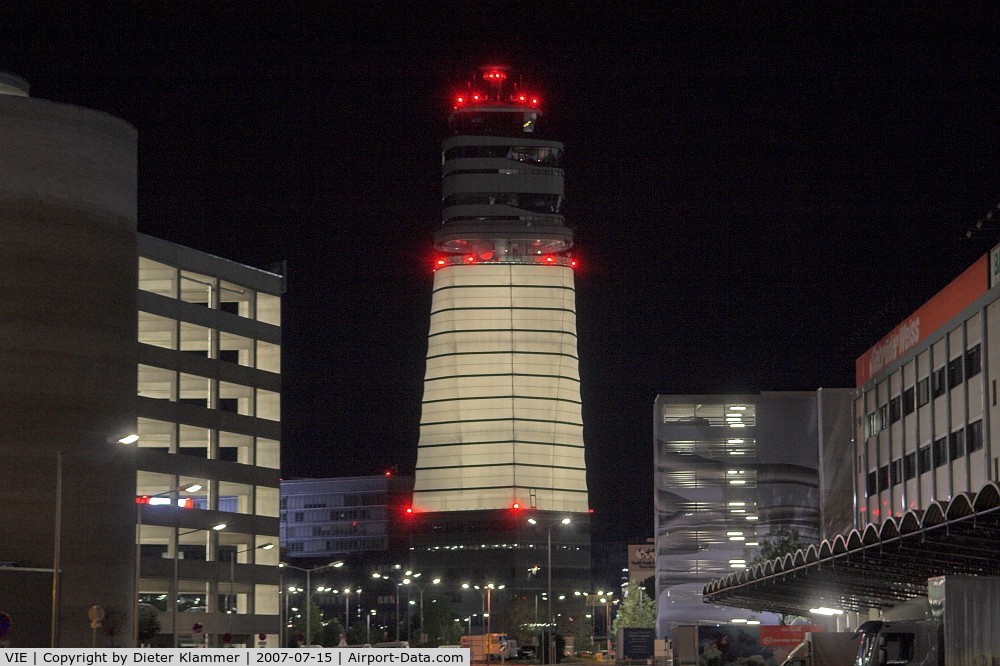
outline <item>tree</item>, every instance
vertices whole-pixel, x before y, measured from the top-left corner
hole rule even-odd
[[[621,628],[656,628],[656,618],[655,605],[652,599],[646,595],[640,586],[636,591],[626,596],[620,605],[612,625],[612,630],[614,634]]]
[[[302,642],[306,645],[311,645],[318,644],[322,638],[323,622],[322,610],[315,602],[309,601],[311,605],[310,616],[311,631],[307,635],[305,629],[306,613],[304,609],[300,609],[292,616],[291,621],[292,626],[290,634],[296,636],[302,635]]]
[[[340,640],[341,635],[344,634],[346,639],[346,634],[342,624],[338,618],[333,618],[322,623],[320,644],[327,647],[337,646]]]
[[[451,604],[446,595],[430,595],[425,599],[424,614],[424,631],[428,637],[428,644],[420,647],[430,647],[457,642],[451,639],[452,618],[453,614]],[[419,634],[419,614],[416,619],[416,634]]]
[[[801,541],[798,533],[794,528],[782,527],[771,532],[760,540],[760,545],[758,555],[750,561],[752,565],[768,561],[797,551],[809,545]]]
[[[752,566],[794,553],[808,546],[808,544],[802,542],[796,529],[783,526],[771,532],[766,536],[760,539],[759,554],[750,561]],[[779,623],[783,625],[789,624],[800,616],[794,615],[788,615],[780,614]]]
[[[523,596],[517,595],[503,606],[502,610],[496,614],[493,625],[506,633],[508,637],[516,640],[519,644],[526,645],[530,643],[535,634],[534,625],[539,621],[534,603]]]
[[[156,608],[148,604],[140,604],[138,612],[138,640],[140,644],[146,644],[159,634],[161,627],[158,617],[158,612]]]

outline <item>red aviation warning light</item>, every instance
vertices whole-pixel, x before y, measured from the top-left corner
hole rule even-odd
[[[485,71],[483,75],[483,79],[492,83],[500,83],[506,79],[507,77],[505,72],[499,69],[492,68]]]

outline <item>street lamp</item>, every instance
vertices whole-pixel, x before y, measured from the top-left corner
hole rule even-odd
[[[547,598],[548,612],[547,623],[549,628],[548,635],[549,637],[547,642],[548,646],[546,663],[555,663],[553,654],[554,650],[554,638],[553,634],[554,620],[552,608],[552,548],[551,541],[553,521],[546,521],[547,537],[547,543],[546,547],[547,553]],[[571,523],[571,519],[567,517],[558,520],[556,524],[567,525]],[[530,525],[537,525],[539,521],[536,518],[532,517],[527,519]]]
[[[485,615],[486,621],[486,646],[485,655],[486,663],[489,664],[492,647],[491,622],[491,594],[494,589],[504,589],[504,585],[495,586],[492,582],[483,586],[486,592],[486,611]]]
[[[420,642],[424,643],[424,589],[430,585],[436,585],[441,582],[441,578],[435,578],[421,585],[411,578],[405,578],[402,582],[407,585],[412,585],[418,588],[420,596],[419,608],[420,634]],[[421,574],[413,574],[414,578],[419,577]]]
[[[491,601],[491,593],[494,589],[501,590],[505,588],[505,584],[497,585],[493,583],[489,583],[482,585],[471,585],[468,583],[462,583],[461,587],[466,590],[470,589],[474,589],[480,593],[482,605],[483,628],[488,634],[488,629]],[[471,620],[469,633],[471,634]]]
[[[367,626],[366,635],[366,644],[371,646],[371,636],[370,632],[371,628],[371,617],[377,614],[376,609],[372,608],[366,616],[366,622]]]
[[[235,563],[238,555],[260,549],[267,550],[274,548],[274,543],[266,543],[261,545],[246,549],[232,552],[230,559],[230,604],[235,604],[234,578],[235,570]],[[230,641],[232,641],[233,633],[233,615],[236,608],[231,607],[227,609],[229,616],[229,629]]]
[[[279,567],[287,568],[305,572],[306,576],[306,625],[305,634],[307,646],[312,644],[311,627],[311,615],[312,597],[313,591],[311,585],[311,574],[332,568],[341,568],[344,564],[344,560],[340,560],[308,569],[280,562]]]
[[[173,568],[173,581],[172,594],[173,592],[172,616],[173,648],[179,647],[178,617],[177,616],[180,597],[179,582],[179,559],[180,537],[202,531],[219,531],[223,530],[228,526],[224,523],[220,523],[210,528],[201,528],[178,533],[174,547]]]
[[[194,483],[179,486],[171,490],[152,495],[142,495],[136,497],[136,522],[134,592],[133,631],[133,642],[135,647],[139,647],[139,591],[141,575],[141,542],[142,520],[142,509],[143,505],[149,504],[151,500],[185,492],[192,493],[202,489],[201,484]],[[179,497],[177,502],[173,502],[174,507],[179,501]]]
[[[396,587],[394,594],[395,600],[395,622],[396,626],[395,633],[395,642],[399,644],[399,627],[400,623],[399,610],[399,587],[401,583],[396,579],[387,575],[375,572],[372,577],[376,579],[384,579],[393,582]]]
[[[279,647],[283,648],[287,647],[287,632],[289,621],[289,594],[303,591],[302,588],[291,586],[285,587],[283,579],[283,571],[279,571],[279,579],[281,587],[281,592],[284,597],[284,612],[279,630]]]
[[[70,449],[57,451],[56,460],[55,506],[53,560],[51,628],[50,644],[53,648],[58,647],[60,643],[61,579],[61,547],[62,513],[63,457],[68,454],[91,449],[86,446],[78,446]],[[120,444],[131,445],[138,441],[140,435],[130,434],[119,438],[110,438],[102,444]]]
[[[345,619],[344,628],[345,638],[349,630],[349,603],[351,590],[350,587],[346,587],[342,590],[333,589],[332,593],[343,593],[345,601]],[[359,609],[360,607],[360,595],[363,590],[359,587],[354,590],[359,596]]]

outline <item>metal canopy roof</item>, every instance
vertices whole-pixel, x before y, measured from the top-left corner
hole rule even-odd
[[[900,518],[890,518],[880,525],[870,524],[862,531],[857,530],[711,582],[703,590],[704,602],[786,614],[805,615],[810,608],[825,607],[864,612],[871,608],[885,608],[914,597],[927,595],[927,578],[946,574],[1000,575],[1000,485],[992,481],[976,493],[958,495],[948,503],[934,502],[924,511],[909,511]]]

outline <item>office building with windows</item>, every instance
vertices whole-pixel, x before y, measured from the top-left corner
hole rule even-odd
[[[545,136],[540,100],[534,91],[516,84],[505,67],[488,67],[455,98],[448,122],[454,134],[443,141],[442,224],[435,236],[436,261],[413,501],[414,566],[431,569],[450,580],[505,584],[508,596],[514,589],[532,595],[546,592],[550,555],[554,588],[562,592],[589,589],[590,529],[578,363],[572,233],[562,217],[564,175],[561,163],[564,144]]]
[[[805,544],[819,541],[825,525],[844,527],[851,515],[839,507],[851,501],[851,475],[820,475],[820,461],[845,459],[851,450],[851,389],[822,389],[802,392],[767,392],[744,395],[659,395],[655,402],[655,565],[658,635],[667,637],[675,625],[728,622],[734,619],[777,623],[777,616],[702,603],[702,589],[707,582],[745,568],[756,557],[761,539],[782,528],[794,530]]]
[[[1000,296],[998,264],[1000,249],[995,249],[977,261],[856,360],[857,389],[854,402],[856,451],[853,461],[856,492],[856,527],[903,516],[906,511],[926,509],[933,501],[945,503],[959,494],[977,492],[989,482],[1000,480],[1000,441],[998,434],[997,378],[1000,372]]]
[[[281,543],[290,561],[315,558],[322,562],[351,558],[370,563],[404,562],[408,559],[409,536],[406,510],[411,506],[413,477],[390,474],[372,476],[281,480],[280,519]]]

